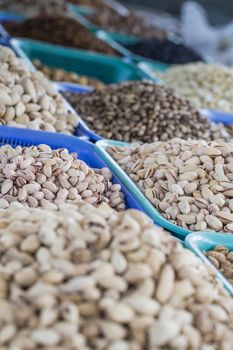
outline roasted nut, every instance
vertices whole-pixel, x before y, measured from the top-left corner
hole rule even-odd
[[[135,182],[146,196],[164,217],[173,223],[193,231],[206,230],[222,231],[233,233],[233,211],[232,200],[233,192],[232,181],[233,177],[232,158],[233,147],[231,143],[220,141],[207,142],[203,140],[198,141],[192,140],[173,139],[167,142],[157,142],[141,145],[135,144],[128,147],[109,147],[108,151],[118,163]]]
[[[53,150],[47,145],[32,146],[23,148],[19,147],[15,151],[10,145],[0,146],[0,154],[1,158],[0,163],[0,175],[1,179],[0,186],[0,191],[1,195],[0,204],[3,209],[7,208],[12,201],[17,201],[25,205],[32,207],[54,208],[66,202],[79,201],[85,201],[96,205],[106,201],[112,207],[121,210],[125,209],[124,197],[119,184],[113,185],[111,181],[112,175],[110,171],[106,168],[98,169],[91,169],[82,161],[76,158],[78,154],[72,153],[70,155],[66,149],[61,149]],[[73,175],[77,176],[74,182]],[[9,174],[12,179],[8,178]]]
[[[50,80],[55,81],[59,81],[70,82],[82,85],[89,86],[90,86],[96,89],[100,89],[100,88],[104,87],[104,83],[97,79],[91,78],[87,76],[79,75],[77,73],[64,70],[65,69],[54,68],[45,66],[38,60],[33,60],[33,63],[36,68],[44,73]]]
[[[32,129],[37,130],[46,130],[52,132],[60,132],[69,134],[73,134],[75,129],[78,125],[79,120],[77,115],[69,111],[61,95],[57,92],[55,88],[40,71],[30,72],[24,61],[16,57],[13,51],[9,48],[0,45],[1,78],[0,97],[0,104],[2,108],[0,112],[0,125],[5,125]]]
[[[153,225],[148,217],[134,209],[118,213],[104,203],[97,208],[89,204],[65,204],[56,211],[25,207],[18,203],[12,203],[9,208],[1,212],[0,225],[0,345],[2,349],[32,349],[100,350],[107,349],[116,350],[192,349],[203,349],[207,345],[213,349],[231,349],[233,338],[233,301],[216,281],[215,276],[208,267],[161,228]],[[5,237],[14,232],[16,246],[2,248],[1,244]],[[227,251],[221,247],[215,252],[225,257]]]
[[[159,140],[163,141],[167,141],[175,137],[185,138],[212,140],[221,138],[230,139],[230,136],[223,125],[215,126],[206,118],[200,115],[198,111],[194,109],[188,101],[179,97],[173,90],[148,81],[135,81],[107,86],[95,91],[85,94],[78,94],[66,93],[64,94],[67,99],[89,126],[93,130],[98,134],[106,138],[119,140],[129,142],[151,142]]]
[[[223,65],[199,63],[192,63],[194,64],[178,65],[174,66],[163,72],[155,72],[155,74],[163,80],[168,87],[175,88],[182,96],[186,98],[198,109],[204,108],[222,111],[228,113],[232,113],[233,105],[233,96],[231,87],[233,83],[233,69]]]

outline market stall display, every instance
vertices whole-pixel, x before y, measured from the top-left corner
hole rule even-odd
[[[212,230],[233,233],[233,189],[232,182],[233,174],[232,161],[233,143],[228,143],[221,141],[217,141],[207,142],[203,140],[187,140],[175,139],[167,142],[156,142],[149,144],[140,145],[136,144],[123,147],[109,147],[107,150],[162,215],[168,221],[189,230],[198,231]]]
[[[230,139],[230,136],[224,127],[211,124],[209,120],[205,118],[186,100],[178,96],[174,90],[158,85],[153,82],[146,81],[127,82],[120,84],[114,84],[105,87],[100,90],[91,92],[86,94],[65,93],[64,95],[91,129],[105,138],[125,141],[130,142],[140,141],[145,142],[152,142],[158,140],[167,141],[174,137],[212,140],[216,138],[221,138]]]
[[[154,37],[147,39],[141,40],[131,44],[125,45],[126,48],[134,54],[154,60],[169,64],[182,64],[192,62],[204,61],[201,55],[192,49],[180,42],[175,42],[171,40],[165,38],[161,39]]]
[[[233,338],[233,127],[232,70],[203,58],[187,47],[168,30],[162,30],[144,14],[129,10],[113,0],[41,0],[20,2],[0,0],[0,250],[0,350],[228,350],[232,350]]]
[[[192,64],[171,66],[166,71],[162,72],[155,71],[155,74],[162,79],[167,86],[175,88],[181,95],[190,100],[197,109],[204,108],[211,109],[228,113],[233,113],[233,92],[232,88],[233,82],[233,69],[219,64],[192,63]]]
[[[1,182],[1,189],[0,208],[7,208],[11,202],[16,201],[30,207],[36,207],[40,206],[46,209],[50,208],[55,209],[60,205],[64,203],[84,201],[96,205],[105,202],[119,210],[125,209],[124,197],[119,184],[113,185],[111,181],[112,175],[110,171],[106,168],[98,169],[92,169],[84,162],[78,158],[76,153],[69,153],[67,149],[59,149],[53,150],[47,145],[32,146],[28,148],[19,146],[15,149],[8,145],[0,147],[1,162],[2,168],[0,172]]]
[[[210,250],[205,254],[208,258],[219,271],[228,279],[231,284],[233,284],[233,252],[229,250],[227,246],[222,245],[218,245],[213,248],[215,249]]]
[[[196,349],[207,346],[216,349],[230,349],[233,339],[232,321],[233,305],[232,298],[224,293],[221,286],[216,282],[213,273],[191,252],[185,249],[161,228],[153,226],[147,217],[137,211],[125,211],[119,214],[106,206],[95,208],[89,205],[61,207],[59,211],[55,211],[27,208],[15,204],[1,214],[1,218],[5,224],[0,233],[3,251],[0,258],[3,275],[0,286],[0,319],[1,323],[0,338],[4,348],[17,347],[32,349],[38,347],[43,349],[60,348],[71,350],[74,346],[84,350],[107,348],[112,349],[160,349],[169,348]]]
[[[154,25],[150,24],[144,17],[137,13],[133,11],[128,11],[124,16],[111,8],[105,8],[103,11],[96,12],[92,15],[88,16],[89,21],[100,29],[104,29],[113,32],[130,35],[138,37],[148,38],[152,37],[161,38],[161,39],[166,37],[166,32],[162,29],[158,28]]]
[[[75,113],[70,112],[62,97],[58,92],[54,85],[39,71],[30,71],[25,62],[16,56],[14,52],[9,48],[4,46],[0,46],[0,58],[1,66],[0,75],[1,79],[0,92],[0,125],[6,125],[37,130],[44,130],[52,132],[60,132],[69,134],[73,134],[75,129],[78,125],[79,119]]]
[[[99,52],[111,55],[117,56],[119,55],[114,49],[104,42],[100,40],[91,33],[81,24],[74,18],[66,16],[54,16],[45,15],[41,16],[37,16],[22,22],[4,22],[4,27],[12,36],[29,38],[48,42],[59,45],[91,51]]]
[[[88,76],[79,75],[76,73],[71,71],[67,71],[63,69],[49,67],[44,65],[38,60],[33,60],[33,63],[36,68],[44,73],[50,80],[55,81],[71,82],[74,83],[87,86],[90,86],[96,89],[99,89],[105,86],[104,85],[101,81],[93,78],[89,78]]]
[[[33,16],[44,13],[49,14],[59,14],[63,13],[68,10],[66,0],[32,0],[34,1],[28,0],[0,0],[0,11],[9,11],[13,12],[18,13],[25,16]]]

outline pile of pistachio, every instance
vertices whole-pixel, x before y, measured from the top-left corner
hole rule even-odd
[[[211,230],[216,231],[222,231],[233,233],[233,143],[227,143],[221,140],[209,142],[202,140],[190,140],[174,139],[167,142],[156,142],[149,144],[135,144],[130,146],[120,147],[109,147],[108,151],[118,163],[126,172],[156,208],[166,219],[175,224],[187,229],[197,231]]]
[[[190,251],[184,249],[182,245],[162,229],[153,225],[147,216],[138,211],[130,210],[118,213],[105,204],[97,208],[88,204],[76,206],[64,205],[58,211],[27,208],[15,203],[6,210],[1,212],[0,223],[0,346],[2,350],[16,349],[97,350],[152,350],[177,349],[181,350],[200,349],[226,350],[231,349],[233,341],[233,300],[216,280],[213,272]]]

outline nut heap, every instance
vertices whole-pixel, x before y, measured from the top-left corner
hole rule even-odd
[[[233,69],[222,65],[199,63],[194,64],[178,65],[170,68],[166,71],[162,73],[157,71],[154,73],[163,80],[167,86],[175,88],[180,94],[191,101],[196,108],[205,108],[212,109],[229,113],[232,113],[233,107],[233,93],[232,89],[233,81]]]
[[[156,27],[150,23],[142,16],[133,11],[128,11],[128,14],[124,15],[124,16],[120,14],[116,11],[110,7],[106,7],[106,8],[100,11],[95,12],[94,14],[90,16],[90,20],[96,25],[113,32],[117,32],[122,34],[126,34],[140,37],[147,38],[154,37],[162,39],[166,37],[166,32],[162,29]]]
[[[40,206],[46,209],[57,209],[57,206],[66,202],[78,201],[83,201],[97,205],[105,201],[118,210],[125,209],[124,197],[119,184],[113,185],[111,181],[112,175],[110,171],[106,168],[98,169],[92,169],[86,165],[86,163],[78,159],[76,153],[69,154],[66,149],[51,150],[50,146],[44,145],[27,147],[23,148],[19,146],[14,149],[11,146],[7,145],[0,148],[0,208],[7,208],[11,202],[17,201],[27,206],[34,207]]]
[[[16,57],[12,50],[0,45],[0,125],[5,125],[40,130],[44,130],[52,132],[61,132],[69,134],[73,133],[78,123],[78,115],[70,113],[62,97],[55,88],[42,73],[38,71],[32,72],[27,68],[24,61]]]
[[[79,6],[84,6],[91,7],[95,9],[103,11],[107,6],[108,6],[104,0],[66,0],[70,3],[72,3]]]
[[[38,60],[33,60],[33,63],[36,68],[44,73],[49,79],[53,81],[57,81],[70,82],[82,85],[94,87],[95,89],[99,89],[103,87],[105,85],[100,80],[88,77],[89,76],[81,76],[74,72],[70,72],[63,69],[56,68],[45,66]]]
[[[233,284],[233,252],[223,245],[219,245],[214,248],[214,249],[207,252],[206,255],[208,258],[213,264],[229,281],[229,282]]]
[[[130,142],[140,141],[145,142],[151,142],[159,140],[166,141],[174,137],[212,140],[218,138],[229,138],[229,134],[223,126],[214,127],[208,120],[200,115],[198,111],[194,109],[188,101],[179,97],[173,90],[148,81],[134,81],[118,84],[113,84],[105,87],[99,91],[95,91],[85,94],[72,94],[68,93],[64,95],[70,102],[76,110],[94,131],[104,137],[110,139],[115,139]]]
[[[216,281],[212,272],[191,252],[185,249],[169,235],[160,228],[153,226],[143,213],[132,210],[117,213],[105,205],[96,208],[86,204],[77,210],[75,206],[64,205],[59,211],[45,211],[40,209],[22,208],[18,203],[1,213],[0,246],[0,345],[2,350],[16,349],[97,350],[140,350],[171,349],[188,350],[195,349],[227,350],[232,348],[233,336],[233,301]]]
[[[151,144],[137,145],[132,145],[132,147],[113,147],[108,149],[109,152],[119,164],[128,174],[152,203],[165,218],[173,223],[188,229],[198,231],[207,230],[222,231],[233,233],[233,144],[220,141],[207,142],[203,140],[197,141],[194,140],[186,141],[179,139],[175,139],[168,142],[156,142]]]
[[[66,0],[32,0],[34,1],[28,0],[0,0],[0,10],[7,11],[15,11],[13,12],[24,14],[22,15],[32,16],[36,15],[40,13],[54,14],[55,13],[65,13],[63,12],[68,10],[67,9]]]
[[[70,47],[103,53],[111,55],[118,56],[117,52],[107,44],[96,37],[91,33],[82,25],[78,21],[73,18],[60,15],[61,16],[50,16],[43,15],[34,17],[23,22],[4,22],[4,28],[13,36],[25,37],[37,40]]]
[[[169,64],[181,64],[190,62],[203,61],[202,57],[192,49],[181,43],[177,43],[171,40],[167,39],[159,39],[155,37],[139,41],[133,44],[127,45],[126,46],[127,49],[138,55]]]

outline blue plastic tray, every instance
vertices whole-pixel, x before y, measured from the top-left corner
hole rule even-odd
[[[80,93],[81,93],[85,94],[94,90],[95,89],[89,86],[86,86],[74,83],[66,82],[55,82],[60,92]]]
[[[189,230],[176,225],[172,223],[165,219],[146,197],[140,190],[136,185],[130,178],[116,162],[107,151],[106,152],[107,147],[116,146],[126,146],[130,147],[130,144],[125,142],[105,140],[101,140],[96,143],[97,151],[101,157],[109,167],[117,176],[132,194],[133,194],[144,210],[153,220],[157,224],[167,229],[178,238],[184,240],[187,235],[193,231]]]
[[[222,112],[218,112],[218,111],[202,109],[200,112],[204,115],[208,117],[212,122],[217,123],[221,123],[225,125],[232,125],[233,123],[233,112],[232,110],[232,114],[230,114]]]
[[[47,143],[52,149],[61,148],[67,148],[71,152],[76,152],[79,158],[87,163],[90,167],[94,168],[98,168],[107,167],[106,163],[102,160],[96,152],[96,148],[92,143],[82,140],[76,138],[72,136],[68,136],[54,133],[39,131],[34,131],[26,129],[12,128],[13,127],[0,126],[0,145],[9,144],[13,147],[20,145],[24,147],[28,147],[32,145],[37,145]],[[113,183],[117,183],[121,184],[123,192],[125,196],[126,208],[132,208],[137,209],[143,211],[141,206],[130,192],[126,188],[117,178],[114,173],[113,179]]]
[[[23,15],[16,12],[10,11],[0,11],[0,22],[7,21],[21,21],[25,19],[26,17]]]
[[[196,232],[198,233],[193,233],[187,236],[185,240],[185,246],[190,249],[204,262],[209,266],[215,270],[217,277],[224,285],[227,291],[233,296],[233,287],[228,281],[214,266],[209,259],[205,256],[205,252],[206,252],[212,249],[217,245],[224,245],[231,250],[233,250],[233,235],[221,233],[201,232]]]

